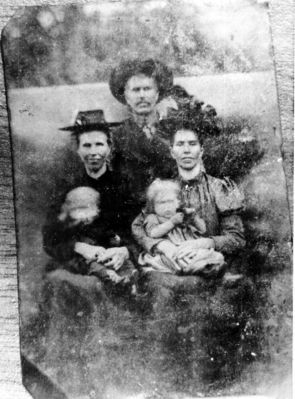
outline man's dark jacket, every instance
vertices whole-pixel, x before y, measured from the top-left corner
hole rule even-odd
[[[124,210],[124,218],[130,225],[145,205],[146,190],[155,178],[172,178],[175,173],[175,162],[171,157],[169,147],[169,142],[161,130],[156,128],[154,133],[151,138],[148,138],[141,128],[130,118],[124,121],[122,125],[113,130],[113,161],[112,159],[113,170],[120,174],[120,191],[125,195],[122,197]]]

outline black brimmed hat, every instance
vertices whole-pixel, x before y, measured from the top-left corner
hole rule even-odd
[[[166,93],[170,90],[173,85],[173,73],[168,67],[158,60],[148,59],[144,60],[138,59],[130,59],[128,60],[124,60],[112,71],[109,83],[110,89],[114,97],[121,103],[126,104],[125,93],[125,87],[127,82],[131,77],[139,74],[143,74],[149,77],[153,77],[158,87],[159,95],[158,102],[165,97]]]
[[[122,122],[106,122],[103,110],[99,109],[97,110],[83,111],[79,111],[75,119],[74,125],[61,128],[58,130],[69,131],[73,133],[73,134],[77,134],[93,130],[97,130],[108,131],[110,127],[118,126]]]

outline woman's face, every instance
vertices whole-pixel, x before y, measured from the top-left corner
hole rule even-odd
[[[94,172],[98,172],[104,165],[111,151],[106,134],[101,131],[89,131],[91,132],[86,132],[80,135],[79,140],[78,148],[77,152],[85,166],[87,170]]]
[[[147,76],[143,74],[139,74],[131,77],[126,83],[125,92],[125,98],[128,105],[129,105],[133,112],[139,115],[147,115],[154,111],[159,96],[158,91],[157,85],[154,78]]]
[[[185,170],[191,170],[195,168],[201,161],[203,151],[198,139],[196,135],[192,130],[179,130],[175,135],[173,144],[171,148],[171,154],[172,158],[176,160],[177,166]]]

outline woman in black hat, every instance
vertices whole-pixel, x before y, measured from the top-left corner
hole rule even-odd
[[[120,217],[120,200],[117,188],[118,184],[116,176],[114,172],[110,171],[108,166],[111,150],[111,143],[110,128],[119,123],[106,123],[102,110],[78,112],[73,126],[69,126],[61,129],[72,133],[77,145],[77,153],[82,162],[84,167],[82,172],[76,176],[66,176],[68,182],[57,190],[55,194],[54,203],[48,214],[46,222],[43,228],[43,241],[45,250],[55,261],[48,264],[47,271],[57,268],[62,268],[62,261],[67,258],[69,247],[67,242],[60,242],[56,227],[58,222],[58,215],[67,193],[77,187],[91,187],[100,193],[100,207],[101,213],[112,227],[114,231],[120,232],[121,228]],[[107,262],[108,267],[115,268],[119,268],[129,256],[127,247],[115,247],[107,250],[101,260],[103,262]],[[95,257],[95,247],[86,243],[75,243],[74,250],[86,259]],[[77,269],[72,271],[77,273]]]

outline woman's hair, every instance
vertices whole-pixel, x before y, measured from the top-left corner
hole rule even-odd
[[[200,144],[201,146],[203,143],[203,138],[201,134],[196,127],[195,124],[188,120],[181,120],[183,121],[178,121],[178,122],[174,124],[170,132],[170,145],[173,146],[175,138],[177,132],[181,130],[187,130],[193,132],[196,138]]]
[[[147,213],[154,213],[154,208],[155,198],[156,198],[158,194],[166,193],[167,191],[174,192],[176,196],[180,199],[181,193],[181,189],[180,185],[177,181],[169,180],[162,180],[158,178],[158,179],[154,180],[147,189],[146,196],[146,209]]]
[[[165,137],[170,140],[170,145],[173,146],[176,133],[181,130],[187,130],[192,131],[199,142],[202,146],[204,139],[204,135],[197,121],[187,117],[187,116],[180,112],[176,115],[173,116],[173,117],[161,120],[160,125],[160,129]]]

